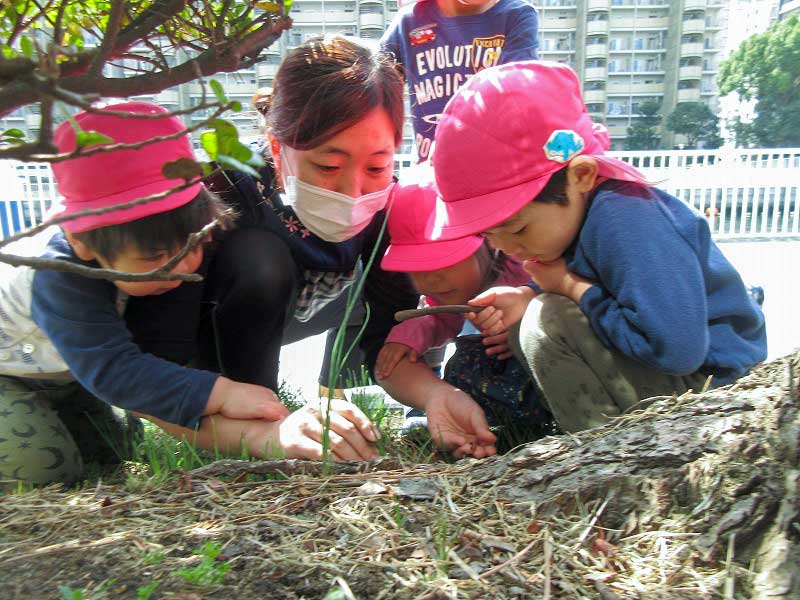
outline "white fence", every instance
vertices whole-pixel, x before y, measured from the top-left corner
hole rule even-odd
[[[639,168],[649,180],[682,200],[707,217],[716,239],[747,239],[800,237],[800,204],[798,200],[800,184],[800,147],[795,149],[704,150],[634,152],[617,152],[609,153]],[[48,164],[0,161],[0,240],[12,232],[40,223],[58,194]],[[396,165],[401,172],[414,164],[414,156],[397,155]]]

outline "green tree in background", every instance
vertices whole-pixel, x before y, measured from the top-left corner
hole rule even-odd
[[[625,144],[625,150],[653,150],[658,148],[660,144],[660,138],[659,129],[662,119],[660,112],[661,104],[656,101],[648,101],[639,105],[638,112],[639,118],[627,130],[627,136]]]
[[[735,91],[743,100],[755,100],[756,118],[749,123],[736,119],[733,128],[739,145],[755,144],[764,147],[794,147],[800,145],[800,19],[796,15],[786,20],[777,22],[767,32],[750,37],[720,67],[719,84],[720,94],[725,95]]]
[[[686,136],[688,148],[696,148],[699,141],[703,141],[706,148],[718,148],[722,142],[719,132],[719,119],[704,102],[684,102],[678,104],[667,119],[666,126],[672,132]]]

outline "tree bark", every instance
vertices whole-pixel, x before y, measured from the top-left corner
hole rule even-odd
[[[686,560],[700,564],[726,559],[730,542],[729,558],[745,566],[751,565],[753,598],[800,598],[800,471],[797,464],[800,441],[800,415],[798,411],[798,378],[800,359],[799,353],[761,367],[735,384],[702,394],[650,399],[633,408],[639,409],[607,426],[575,436],[554,437],[525,446],[494,461],[477,464],[471,479],[486,486],[495,486],[498,495],[535,504],[539,517],[574,511],[577,504],[605,498],[604,527],[629,531],[652,528],[660,522],[681,522],[685,531],[697,532]]]

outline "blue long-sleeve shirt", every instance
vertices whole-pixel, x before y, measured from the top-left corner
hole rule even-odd
[[[79,275],[49,270],[39,270],[33,275],[30,306],[30,317],[57,350],[73,377],[85,388],[102,400],[118,407],[148,414],[168,422],[191,428],[196,427],[204,411],[218,374],[184,367],[144,352],[134,343],[132,335],[116,306],[117,289],[111,282],[86,278]],[[60,232],[51,239],[43,256],[49,258],[60,258],[81,264]]]
[[[738,273],[712,240],[706,221],[680,201],[659,189],[612,180],[601,184],[590,199],[586,217],[575,244],[566,257],[569,270],[595,283],[581,298],[580,305],[602,343],[661,372],[683,376],[698,371],[714,375],[714,385],[728,384],[767,357],[766,331],[763,313],[750,297]]]

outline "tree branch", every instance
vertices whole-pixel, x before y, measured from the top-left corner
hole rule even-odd
[[[54,163],[101,153],[111,152],[119,150],[135,150],[154,143],[175,139],[191,133],[205,126],[210,121],[218,117],[231,108],[233,103],[229,103],[218,108],[209,118],[174,134],[154,137],[139,142],[127,144],[123,143],[93,146],[88,148],[78,148],[72,152],[36,154],[29,151],[33,149],[42,148],[39,144],[26,144],[0,149],[0,159],[14,159],[38,162],[45,162]],[[128,118],[133,116],[129,113],[114,111],[96,111]],[[167,115],[156,117],[161,118]]]
[[[181,12],[186,5],[186,0],[157,0],[121,31],[117,37],[116,51],[126,49],[140,40],[145,39],[159,27]]]
[[[119,35],[125,4],[124,0],[112,0],[111,11],[107,23],[102,42],[90,64],[88,75],[91,77],[96,77],[101,75],[103,67],[108,60],[117,48],[117,40]]]

